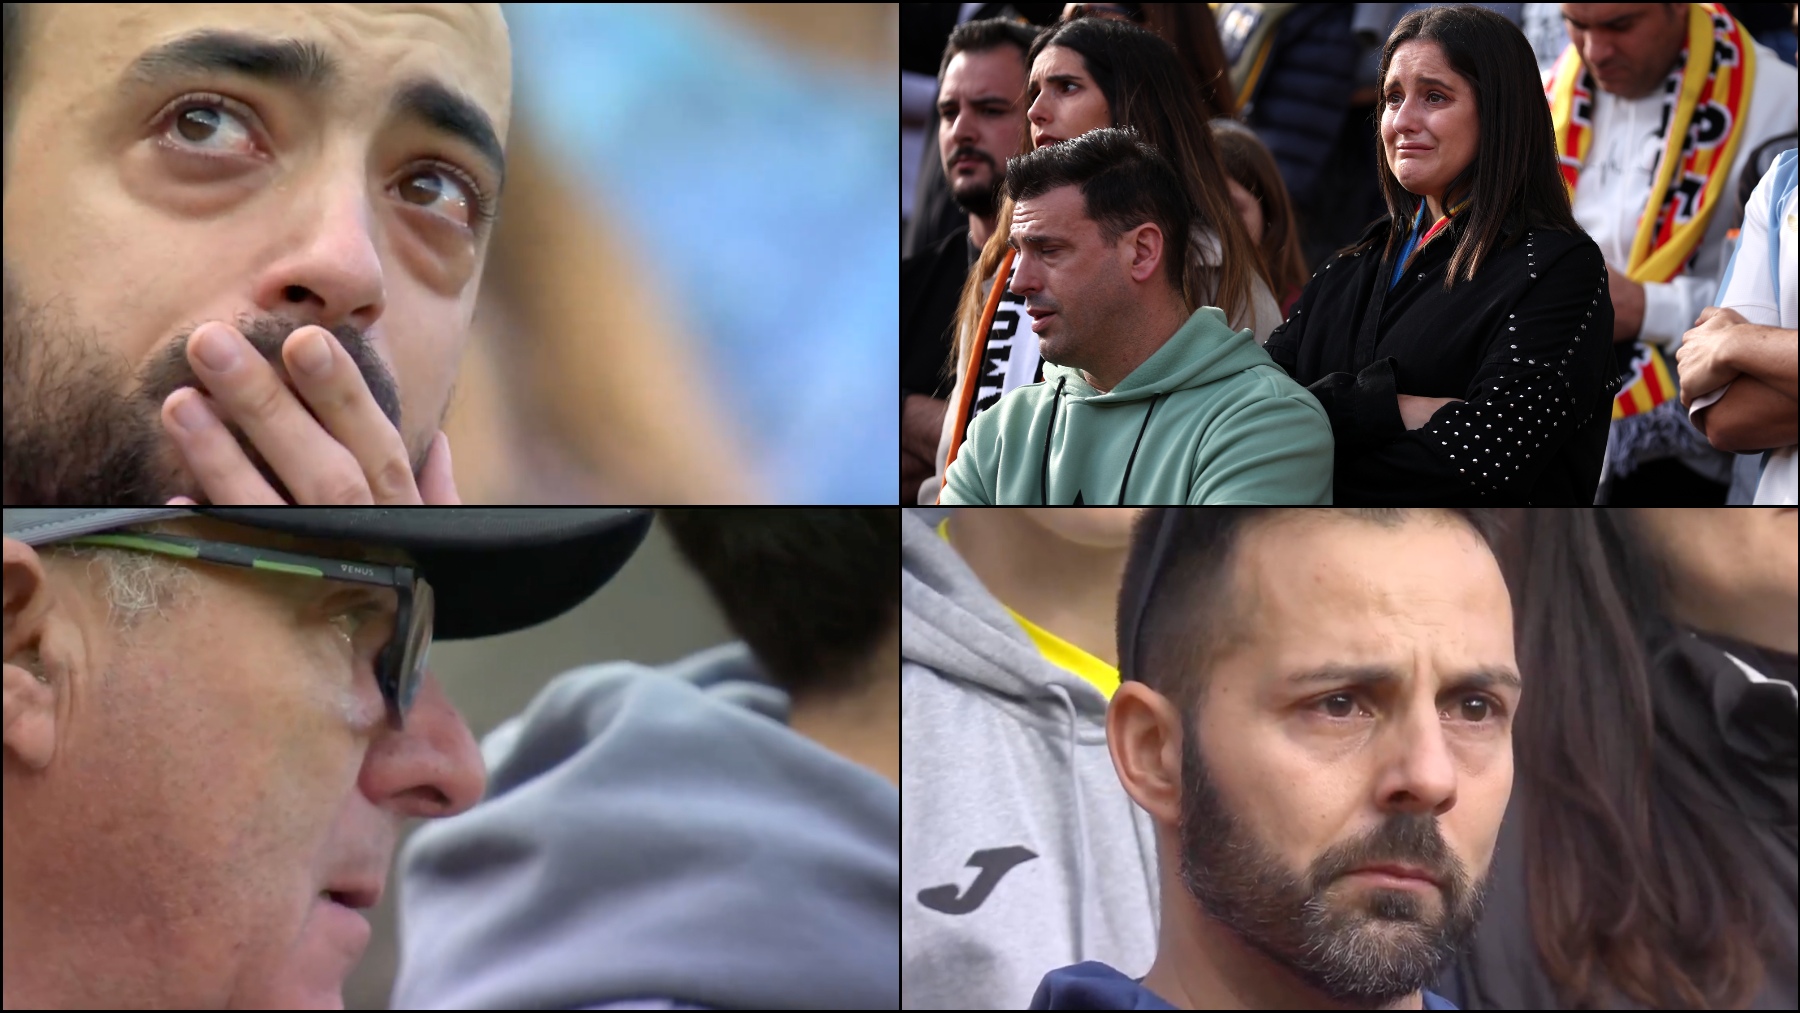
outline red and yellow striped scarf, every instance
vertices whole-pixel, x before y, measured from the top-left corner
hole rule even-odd
[[[1637,282],[1667,282],[1682,271],[1707,230],[1712,214],[1723,201],[1751,99],[1755,68],[1753,44],[1739,24],[1716,3],[1689,4],[1688,44],[1679,90],[1666,95],[1664,147],[1654,170],[1655,176],[1625,270],[1628,277]],[[1592,106],[1596,85],[1572,43],[1561,56],[1546,89],[1552,112],[1561,172],[1572,196],[1592,142]],[[1637,355],[1643,366],[1615,399],[1614,419],[1648,410],[1675,394],[1660,352],[1649,346]]]

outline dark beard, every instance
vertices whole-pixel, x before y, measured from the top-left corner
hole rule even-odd
[[[991,218],[997,213],[1005,180],[1003,175],[994,172],[992,185],[985,187],[972,187],[962,192],[953,187],[950,192],[953,201],[959,209],[966,213],[983,219]]]
[[[1383,1006],[1428,986],[1479,921],[1485,884],[1471,884],[1468,872],[1443,839],[1432,816],[1395,815],[1367,836],[1330,847],[1298,875],[1229,811],[1205,771],[1191,724],[1183,742],[1183,796],[1181,822],[1181,879],[1201,910],[1316,990],[1337,1001],[1372,1007]],[[1426,898],[1411,890],[1372,890],[1365,902],[1327,893],[1350,870],[1385,859],[1426,868],[1442,881],[1442,913],[1434,920]]]
[[[14,270],[4,269],[4,502],[8,505],[51,506],[158,506],[179,495],[205,501],[199,490],[186,487],[179,457],[159,420],[163,400],[183,386],[206,391],[186,360],[188,334],[170,343],[133,377],[125,361],[101,345],[88,329],[55,317],[48,305],[28,299]],[[330,329],[357,364],[383,413],[399,428],[400,408],[397,387],[389,371],[360,329],[344,326]],[[280,348],[299,323],[273,316],[240,319],[234,324],[286,380]],[[240,429],[227,423],[252,463],[285,501],[293,496]]]

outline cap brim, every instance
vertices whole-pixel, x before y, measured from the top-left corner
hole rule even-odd
[[[523,629],[561,615],[592,595],[618,572],[644,540],[654,515],[647,509],[418,507],[408,508],[203,508],[194,511],[224,521],[306,537],[352,541],[403,549],[413,556],[436,593],[435,638],[445,640],[483,637]]]

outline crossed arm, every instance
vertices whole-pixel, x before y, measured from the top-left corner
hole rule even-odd
[[[1796,330],[1749,323],[1734,311],[1710,308],[1702,313],[1698,326],[1688,332],[1677,354],[1685,401],[1728,382],[1731,386],[1718,401],[1694,414],[1693,421],[1717,449],[1743,453],[1796,444],[1800,420],[1800,340]]]

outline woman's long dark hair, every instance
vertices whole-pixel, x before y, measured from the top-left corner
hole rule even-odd
[[[1173,164],[1195,209],[1195,220],[1217,236],[1222,255],[1210,304],[1221,308],[1232,327],[1255,326],[1255,282],[1270,285],[1262,256],[1251,241],[1231,201],[1208,122],[1172,47],[1148,29],[1112,19],[1084,17],[1040,31],[1027,57],[1028,68],[1049,45],[1063,47],[1078,53],[1107,103],[1114,126],[1131,126]],[[995,229],[965,283],[958,310],[958,361],[979,335],[975,334],[983,309],[981,281],[994,276],[1007,246],[1012,201],[1003,200]],[[1197,257],[1189,257],[1181,290],[1190,310],[1206,303],[1200,287],[1209,268]]]
[[[1458,237],[1444,284],[1448,291],[1458,277],[1471,280],[1491,251],[1519,240],[1525,227],[1580,234],[1558,167],[1553,125],[1533,54],[1522,32],[1502,15],[1476,6],[1435,6],[1412,11],[1399,21],[1385,45],[1378,78],[1384,92],[1394,52],[1406,42],[1421,38],[1438,44],[1451,67],[1474,87],[1478,119],[1478,148],[1473,162],[1446,187],[1445,204],[1467,197],[1472,201],[1457,226]],[[1422,198],[1404,190],[1388,163],[1378,124],[1385,104],[1378,100],[1376,118],[1378,175],[1391,218],[1383,256],[1394,254],[1405,242]]]
[[[1530,925],[1544,970],[1568,1008],[1608,1008],[1619,993],[1649,1008],[1728,1008],[1744,1006],[1763,985],[1767,919],[1755,871],[1766,864],[1747,826],[1722,815],[1717,793],[1657,735],[1650,660],[1677,635],[1665,609],[1664,580],[1653,549],[1626,512],[1589,509],[1515,510],[1501,554],[1514,603],[1519,663],[1527,694],[1514,730],[1515,800],[1519,802]]]
[[[1215,17],[1210,7],[1189,3],[1122,3],[1116,5],[1128,14],[1132,22],[1148,28],[1173,46],[1184,70],[1188,73],[1204,116],[1209,120],[1222,117],[1235,118],[1239,106],[1231,83],[1230,66],[1226,63]]]

